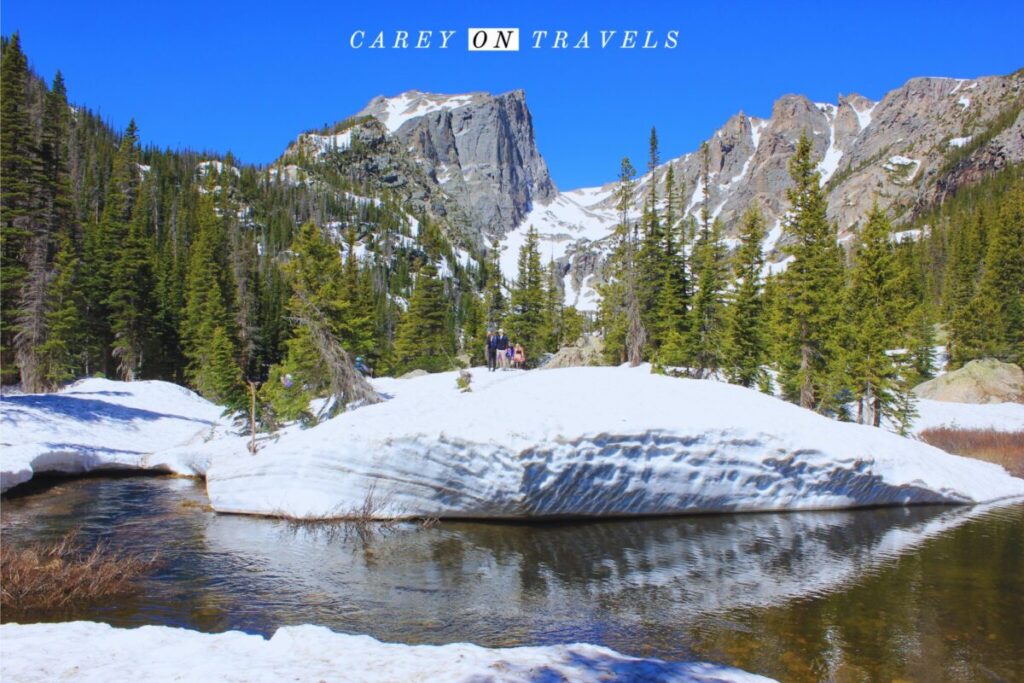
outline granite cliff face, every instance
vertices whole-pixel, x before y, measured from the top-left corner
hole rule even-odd
[[[455,96],[435,95],[412,91],[395,98],[376,97],[360,114],[375,117],[400,141],[421,166],[462,208],[473,224],[488,237],[498,238],[520,225],[534,203],[548,203],[558,193],[550,178],[546,164],[536,147],[532,117],[522,89],[499,95],[483,93]]]

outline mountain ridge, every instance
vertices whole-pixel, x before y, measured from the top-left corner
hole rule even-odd
[[[810,135],[828,200],[828,216],[837,223],[840,241],[850,241],[875,200],[900,224],[957,189],[1024,157],[1024,70],[1007,75],[972,78],[915,77],[875,101],[856,93],[838,94],[835,102],[815,102],[801,94],[785,94],[775,100],[768,119],[736,112],[708,137],[709,190],[707,200],[711,217],[723,221],[727,241],[733,239],[741,216],[748,206],[758,205],[769,226],[764,248],[769,263],[766,273],[786,268],[784,216],[787,209],[788,161],[802,132]],[[376,96],[355,116],[354,129],[367,117],[375,119],[420,171],[436,187],[416,190],[419,196],[443,194],[457,208],[434,213],[461,216],[460,241],[481,252],[496,247],[504,276],[514,275],[518,251],[531,224],[539,230],[543,256],[561,264],[566,303],[595,311],[602,265],[611,247],[609,237],[618,220],[614,196],[615,183],[559,191],[535,140],[533,119],[522,88],[500,93],[442,94],[411,90],[392,97]],[[648,193],[652,179],[660,186],[669,167],[674,170],[685,219],[697,216],[704,200],[699,179],[702,165],[699,148],[668,160],[637,179],[637,198]],[[1002,118],[1001,130],[990,130]],[[434,199],[434,209],[446,202]]]

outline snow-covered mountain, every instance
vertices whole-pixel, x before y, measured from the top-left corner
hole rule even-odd
[[[800,95],[785,95],[775,103],[770,119],[761,119],[739,112],[708,138],[710,181],[708,201],[712,216],[724,221],[727,235],[733,235],[747,206],[759,205],[770,228],[764,246],[769,258],[768,272],[784,268],[787,260],[779,248],[787,242],[781,222],[788,205],[784,192],[789,186],[788,162],[803,131],[812,137],[823,183],[828,192],[828,215],[837,222],[841,241],[852,237],[876,199],[899,223],[954,189],[1024,158],[1024,71],[1009,76],[974,79],[915,78],[876,102],[855,94],[838,97],[836,103],[815,103]],[[506,236],[502,263],[504,272],[514,272],[515,255],[530,224],[541,233],[543,256],[558,259],[565,271],[566,301],[584,310],[593,308],[598,300],[593,286],[601,280],[600,266],[610,246],[607,237],[617,221],[613,182],[602,186],[562,192],[550,202],[537,202],[519,228]],[[696,216],[701,211],[701,155],[695,151],[670,160],[638,180],[639,196],[647,195],[653,178],[661,193],[666,170],[672,166],[687,215]]]
[[[816,103],[798,94],[777,99],[767,120],[737,113],[707,139],[710,172],[709,205],[712,216],[724,222],[727,236],[733,236],[744,210],[757,204],[767,219],[769,230],[764,246],[771,272],[785,267],[783,216],[787,209],[788,163],[800,135],[806,131],[812,138],[828,200],[828,215],[837,222],[841,241],[850,239],[876,199],[900,223],[959,187],[1024,158],[1024,70],[1010,75],[972,79],[914,78],[876,102],[855,94],[839,95],[835,103]],[[613,184],[558,192],[535,142],[533,121],[522,90],[496,95],[482,92],[444,96],[416,91],[373,99],[345,129],[325,134],[303,134],[294,145],[315,156],[350,147],[357,138],[372,150],[356,168],[345,169],[354,177],[368,178],[406,198],[412,207],[448,223],[457,243],[472,250],[499,247],[503,274],[511,278],[528,226],[536,226],[542,238],[542,258],[557,260],[564,274],[565,302],[586,311],[597,308],[596,290],[617,218]],[[703,199],[700,186],[701,154],[696,150],[673,159],[638,179],[638,200],[655,185],[662,193],[665,173],[671,165],[686,215],[697,216]]]

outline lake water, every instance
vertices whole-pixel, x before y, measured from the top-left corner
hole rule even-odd
[[[268,635],[281,625],[311,623],[391,641],[435,644],[468,641],[487,646],[533,645],[582,641],[606,645],[627,654],[719,662],[786,681],[1024,681],[1024,504],[990,508],[925,507],[837,512],[726,515],[537,525],[445,522],[431,528],[407,525],[370,532],[343,526],[291,524],[278,520],[215,514],[207,509],[203,485],[190,480],[162,477],[72,479],[2,502],[3,543],[50,539],[78,526],[87,539],[104,539],[133,551],[158,551],[163,562],[134,595],[57,613],[4,611],[3,621],[94,620],[121,626],[160,624],[212,631],[235,629]]]

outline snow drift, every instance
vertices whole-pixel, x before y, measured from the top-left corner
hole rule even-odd
[[[207,462],[193,457],[191,449],[172,453],[168,448],[199,442],[212,431],[223,410],[188,390],[170,383],[157,381],[121,382],[102,379],[85,379],[57,393],[3,396],[0,402],[0,492],[32,478],[34,472],[80,473],[98,469],[150,469],[187,474],[203,474]]]
[[[214,510],[309,518],[364,516],[380,518],[422,517],[515,518],[587,517],[733,511],[840,508],[931,503],[974,503],[1024,495],[1024,480],[1013,478],[999,466],[954,456],[928,445],[870,427],[840,423],[754,391],[721,383],[659,377],[642,368],[571,368],[547,371],[498,373],[474,370],[472,393],[457,392],[454,372],[408,380],[378,380],[375,386],[391,400],[351,411],[309,430],[291,430],[254,456],[244,452],[241,442],[220,442],[207,475],[207,489]]]
[[[625,656],[607,648],[583,644],[492,649],[462,643],[441,646],[386,644],[367,636],[336,633],[322,627],[305,625],[280,628],[269,640],[236,631],[212,634],[162,626],[121,629],[95,622],[71,622],[54,624],[2,625],[0,633],[6,648],[2,668],[3,678],[25,682],[69,679],[102,682],[125,679],[155,681],[201,680],[206,681],[305,681],[344,680],[353,682],[388,681],[481,681],[524,682],[546,680],[598,681],[629,680],[723,683],[769,683],[770,679],[732,668],[700,663],[676,663]]]

